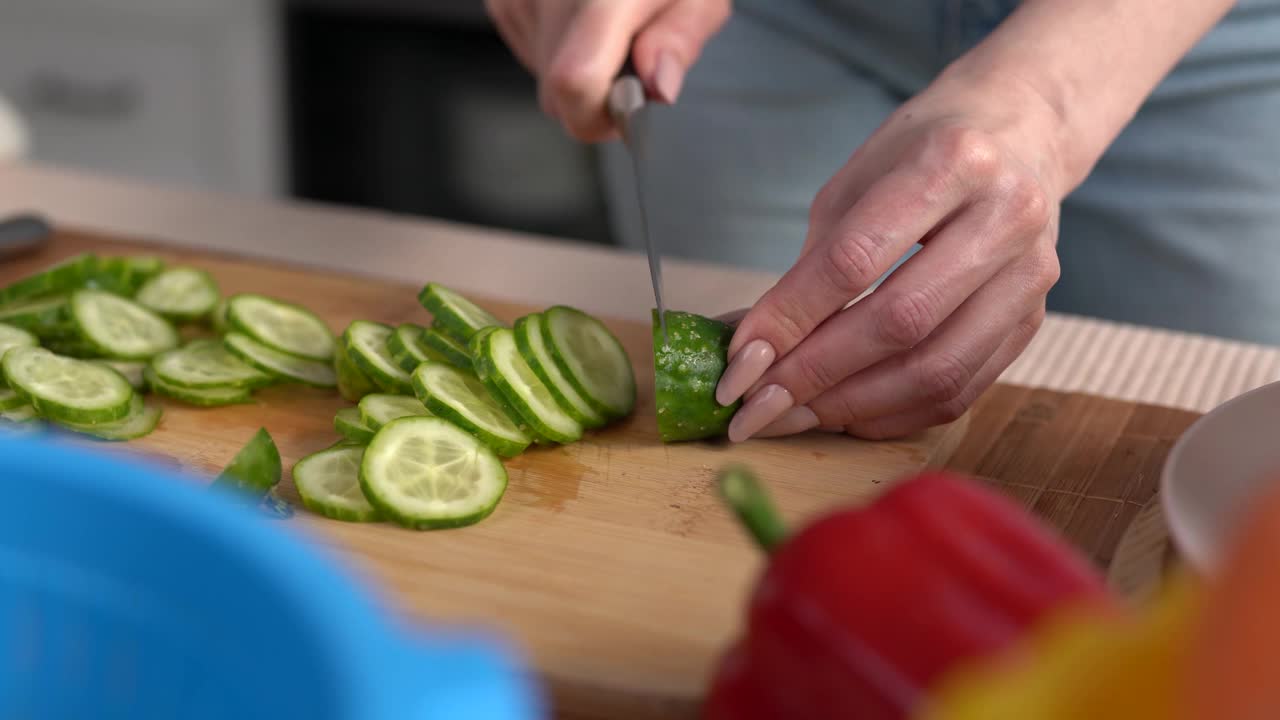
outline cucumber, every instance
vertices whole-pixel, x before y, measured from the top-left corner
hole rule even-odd
[[[512,457],[521,454],[533,441],[509,416],[508,411],[492,397],[483,384],[472,374],[442,363],[429,363],[419,366],[412,376],[416,395],[431,413],[449,421],[476,436],[501,457]]]
[[[171,320],[182,322],[199,320],[209,315],[217,306],[220,300],[220,291],[217,283],[209,273],[194,268],[181,266],[165,270],[149,280],[136,291],[135,300],[141,305]]]
[[[35,347],[39,345],[39,341],[32,333],[12,325],[0,324],[0,361],[7,351],[15,347]],[[7,387],[3,372],[0,370],[0,388]]]
[[[238,332],[230,332],[223,339],[226,348],[234,355],[249,365],[266,374],[285,380],[294,381],[307,385],[324,388],[335,388],[337,381],[333,366],[327,362],[306,359],[278,351]]]
[[[634,408],[637,390],[635,375],[629,356],[621,344],[601,321],[583,312],[566,306],[555,306],[543,312],[542,331],[547,350],[559,370],[578,393],[593,409],[611,419],[617,419],[629,415]]]
[[[69,305],[72,322],[89,346],[99,351],[106,357],[124,360],[144,360],[178,346],[180,340],[176,329],[160,316],[132,301],[105,291],[85,289],[74,292],[70,297]]]
[[[0,323],[26,330],[39,337],[56,333],[73,331],[68,308],[67,295],[55,295],[17,304],[0,307]]]
[[[659,434],[663,442],[678,442],[725,436],[732,417],[741,404],[740,400],[727,407],[721,406],[715,397],[716,387],[728,363],[727,350],[735,329],[726,323],[686,312],[666,311],[667,342],[664,346],[658,313],[655,309],[652,314],[655,373],[655,399]]]
[[[11,389],[0,389],[0,412],[13,410],[25,405],[29,404],[24,396]]]
[[[6,424],[13,425],[33,424],[39,421],[40,417],[34,407],[29,404],[24,404],[9,410],[0,411],[0,428],[4,428]]]
[[[149,365],[143,369],[143,376],[148,388],[157,394],[192,405],[202,407],[212,407],[243,404],[252,402],[253,390],[246,388],[224,388],[194,389],[171,386],[158,377]]]
[[[490,313],[451,289],[436,283],[428,283],[419,294],[419,301],[433,316],[435,326],[461,343],[467,344],[477,331],[485,327],[495,326],[506,327],[501,321]]]
[[[89,362],[110,368],[120,374],[137,391],[144,391],[147,387],[143,372],[148,363],[140,361],[121,361],[94,359]]]
[[[280,482],[282,474],[282,463],[278,449],[271,436],[265,428],[260,428],[212,483],[211,487],[223,488],[231,490],[248,499],[258,501]]]
[[[532,314],[521,318],[515,323],[514,332],[517,346],[522,356],[557,401],[562,409],[586,428],[597,428],[608,424],[608,418],[593,408],[578,392],[560,370],[548,352],[542,330],[543,319],[541,314]]]
[[[368,443],[374,435],[374,430],[364,423],[359,408],[353,407],[340,409],[334,416],[334,428],[345,440],[363,445]]]
[[[335,341],[329,327],[315,314],[301,306],[254,294],[245,293],[232,296],[228,301],[226,322],[229,330],[236,331],[276,351],[301,358],[328,362],[333,360]]]
[[[222,298],[211,312],[211,316],[210,323],[214,331],[220,335],[228,332],[229,328],[227,324],[228,302],[226,298]]]
[[[304,457],[295,464],[292,473],[294,483],[304,506],[322,516],[341,521],[368,522],[380,520],[382,516],[364,495],[359,478],[361,463],[366,450],[364,446],[338,445]]]
[[[425,416],[431,414],[419,400],[410,396],[375,393],[368,395],[361,399],[358,406],[361,420],[365,426],[376,432],[382,427],[394,420],[404,417],[415,416]]]
[[[390,326],[372,321],[358,320],[351,323],[343,335],[342,342],[350,360],[376,385],[387,394],[413,395],[410,375],[392,358],[388,343],[390,337],[394,331]]]
[[[74,432],[105,441],[125,441],[137,439],[148,435],[156,429],[163,415],[162,409],[156,405],[146,405],[140,395],[134,395],[128,415],[121,419],[113,422],[94,424],[78,424],[58,421],[58,425]]]
[[[415,529],[455,528],[476,523],[492,514],[505,492],[509,477],[499,457],[476,437],[447,421],[434,417],[408,417],[393,421],[379,430],[366,449],[361,463],[360,484],[366,498],[387,517],[400,525]]]
[[[26,277],[0,289],[0,306],[56,293],[65,293],[70,290],[81,287],[85,282],[90,272],[96,267],[97,259],[93,253],[83,253],[66,259],[30,276]]]
[[[122,419],[128,415],[135,392],[124,378],[111,369],[83,361],[59,356],[43,348],[20,347],[9,350],[3,358],[2,367],[10,386],[27,400],[41,416],[57,421],[78,424],[106,423]]]
[[[152,359],[151,367],[155,374],[168,386],[193,389],[211,389],[222,388],[255,389],[275,383],[275,376],[266,373],[243,361],[220,341],[212,339],[196,339],[181,348],[165,352]]]
[[[469,349],[436,326],[432,326],[424,331],[422,338],[422,344],[430,351],[434,352],[438,359],[448,363],[460,369],[470,371],[474,368],[472,359]]]
[[[551,441],[559,443],[570,443],[581,439],[584,431],[583,425],[562,410],[550,392],[519,353],[512,330],[505,328],[497,328],[476,336],[471,348],[480,381],[497,397],[502,398],[535,433]]]
[[[388,337],[387,342],[389,355],[398,366],[407,373],[412,373],[421,364],[431,359],[424,350],[420,342],[425,328],[411,323],[406,323],[398,326]]]
[[[341,396],[349,402],[357,402],[365,395],[379,391],[378,387],[351,359],[344,342],[339,342],[335,349],[334,366],[338,390]]]

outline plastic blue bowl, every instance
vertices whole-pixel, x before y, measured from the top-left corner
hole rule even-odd
[[[59,718],[202,719],[411,720],[424,719],[527,720],[544,717],[544,699],[515,652],[501,638],[481,633],[411,627],[368,593],[324,549],[204,484],[134,461],[117,460],[52,437],[15,439],[0,433],[0,717],[30,720]]]

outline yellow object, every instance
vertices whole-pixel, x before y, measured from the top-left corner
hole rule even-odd
[[[914,716],[919,720],[1179,720],[1184,710],[1180,695],[1184,668],[1204,594],[1202,587],[1190,577],[1179,577],[1146,611],[1107,618],[1070,613],[1035,631],[1014,652],[994,660],[962,668],[948,677],[933,695],[931,703]]]

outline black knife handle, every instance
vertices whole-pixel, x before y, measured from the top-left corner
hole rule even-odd
[[[35,250],[44,244],[53,232],[51,224],[41,216],[34,214],[23,214],[0,221],[0,259],[7,258]]]

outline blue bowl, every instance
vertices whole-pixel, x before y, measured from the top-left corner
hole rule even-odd
[[[422,719],[527,720],[544,717],[544,698],[518,655],[502,638],[482,633],[410,626],[355,582],[328,553],[230,497],[147,464],[108,457],[53,437],[15,438],[0,434],[0,718],[185,719],[303,718],[310,720],[411,720]]]

